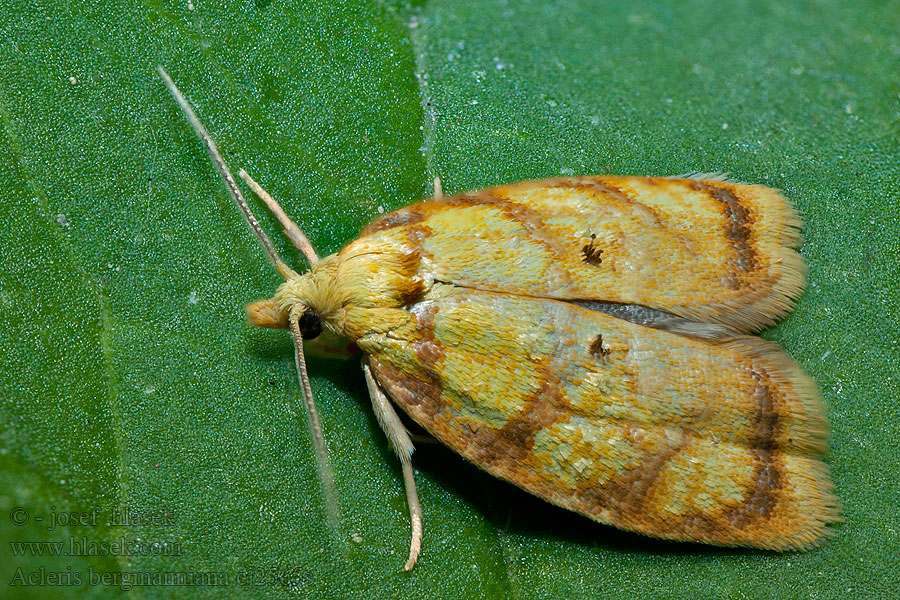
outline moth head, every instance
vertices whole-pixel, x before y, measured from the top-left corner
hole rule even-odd
[[[278,301],[274,298],[259,301],[246,305],[248,319],[251,325],[259,327],[277,329],[289,329],[289,311],[279,308]],[[298,322],[301,333],[304,340],[311,340],[319,337],[323,330],[323,321],[321,316],[314,310],[306,308],[300,316]]]
[[[340,286],[336,285],[330,257],[318,263],[311,271],[289,278],[281,285],[273,298],[258,301],[250,304],[246,307],[248,319],[253,326],[288,329],[291,312],[300,316],[300,328],[304,340],[313,339],[319,335],[325,325],[330,325],[344,304],[339,293]]]

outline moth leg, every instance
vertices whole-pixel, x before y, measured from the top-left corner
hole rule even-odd
[[[308,238],[296,224],[290,219],[275,199],[258,184],[244,169],[240,169],[238,174],[252,190],[266,205],[282,226],[285,233],[291,242],[307,259],[311,266],[315,265],[319,259]]]
[[[443,197],[442,184],[440,176],[436,176],[433,181],[433,199],[439,199]]]
[[[422,512],[417,493],[411,459],[414,448],[408,432],[372,374],[370,365],[364,360],[363,368],[374,411],[379,424],[384,431],[390,443],[400,460],[411,521],[411,540],[409,556],[404,568],[408,572],[416,563],[421,548],[423,535]]]

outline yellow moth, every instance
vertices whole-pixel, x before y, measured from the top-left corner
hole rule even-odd
[[[777,345],[749,335],[788,313],[805,286],[805,264],[798,253],[800,218],[787,199],[775,190],[712,177],[571,177],[513,184],[430,200],[378,217],[337,254],[320,259],[301,230],[244,171],[240,174],[277,217],[291,241],[310,263],[310,270],[300,275],[284,263],[255,219],[210,136],[162,67],[158,71],[208,149],[235,200],[284,281],[273,297],[247,306],[252,324],[288,329],[294,338],[295,356],[327,500],[335,502],[329,462],[305,368],[303,341],[325,331],[355,343],[364,353],[362,365],[375,414],[401,462],[412,527],[408,571],[420,555],[423,527],[411,461],[413,445],[396,406],[440,442],[484,470],[546,500],[597,521],[658,538],[780,550],[809,548],[822,540],[840,515],[825,462],[827,425],[817,387]]]

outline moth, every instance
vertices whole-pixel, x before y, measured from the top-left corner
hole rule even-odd
[[[657,538],[779,550],[810,548],[829,534],[828,524],[839,520],[839,510],[825,462],[827,422],[817,387],[776,344],[750,335],[788,313],[805,287],[805,263],[795,249],[800,243],[800,216],[777,190],[711,177],[571,177],[519,183],[424,201],[378,217],[338,253],[319,259],[303,232],[243,170],[239,173],[276,216],[291,241],[311,265],[303,274],[287,267],[255,219],[209,134],[163,68],[158,72],[207,147],[230,192],[284,280],[273,297],[247,306],[252,324],[290,330],[326,497],[334,494],[326,448],[305,367],[303,342],[326,332],[354,343],[363,352],[362,367],[376,416],[401,464],[411,518],[411,541],[406,571],[416,564],[424,531],[411,460],[413,443],[397,408],[434,438],[480,468],[547,501],[603,523]]]

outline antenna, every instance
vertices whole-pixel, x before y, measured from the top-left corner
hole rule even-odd
[[[303,347],[303,340],[299,322],[306,308],[296,304],[289,317],[289,324],[294,343],[295,353],[295,364],[302,387],[310,429],[314,444],[319,478],[325,500],[327,519],[333,530],[337,527],[339,519],[339,502],[334,480],[334,475],[330,460],[326,442],[316,408],[307,372]]]
[[[317,266],[319,259],[310,241],[300,228],[289,218],[277,202],[243,169],[239,169],[239,175],[251,189],[267,206],[282,226],[285,234],[296,248],[305,256],[311,267]]]
[[[211,158],[224,180],[230,194],[244,216],[270,260],[285,280],[291,279],[299,276],[282,259],[269,238],[262,229],[238,187],[228,167],[213,140],[189,103],[161,65],[156,68],[158,73],[166,85],[194,130],[204,143]]]

